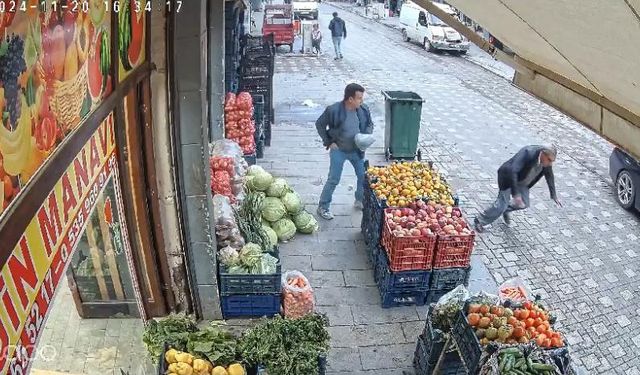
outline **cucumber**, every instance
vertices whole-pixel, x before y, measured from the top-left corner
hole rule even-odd
[[[515,368],[523,370],[525,370],[527,369],[526,360],[523,358],[521,358],[517,360],[515,364]]]
[[[509,354],[514,355],[518,354],[522,355],[522,353],[520,349],[518,348],[507,348],[503,350],[502,349],[501,354]]]
[[[506,357],[506,363],[504,369],[506,371],[511,371],[513,367],[514,362],[514,358],[513,356],[510,356]]]
[[[505,372],[505,368],[509,355],[506,355],[501,353],[499,363],[501,364],[499,365],[500,373],[501,373]]]
[[[555,367],[553,365],[549,364],[537,363],[533,363],[532,368],[537,371],[539,372],[550,371],[554,371],[555,369]]]

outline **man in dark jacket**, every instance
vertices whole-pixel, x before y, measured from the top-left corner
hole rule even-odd
[[[318,215],[327,220],[333,219],[333,215],[330,210],[330,206],[335,189],[340,181],[345,161],[349,161],[353,165],[357,179],[357,187],[355,193],[355,208],[362,208],[365,169],[364,164],[364,153],[356,144],[356,135],[360,133],[369,134],[373,133],[373,125],[369,109],[363,102],[364,88],[360,85],[353,83],[346,86],[343,101],[328,106],[316,122],[316,127],[324,145],[330,152],[330,167],[328,177],[319,200]]]
[[[510,212],[529,207],[529,190],[544,176],[547,183],[551,198],[558,206],[562,206],[557,197],[554,180],[552,165],[556,158],[557,152],[553,146],[541,146],[531,145],[523,148],[498,169],[498,178],[499,192],[498,197],[492,206],[488,208],[474,220],[475,228],[478,232],[484,231],[484,227],[494,221],[502,215],[506,225],[510,224]]]
[[[342,59],[343,57],[341,50],[341,42],[343,38],[346,39],[347,35],[346,26],[344,21],[339,17],[337,12],[333,12],[333,19],[331,20],[328,28],[331,30],[332,39],[334,46],[336,56],[334,60]]]

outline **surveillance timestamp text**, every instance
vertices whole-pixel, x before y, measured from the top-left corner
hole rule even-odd
[[[162,0],[72,0],[63,1],[47,0],[42,1],[30,0],[0,0],[0,13],[12,13],[39,10],[45,12],[50,11],[63,11],[89,13],[92,8],[102,7],[106,10],[118,13],[126,6],[136,13],[145,12],[151,12],[155,10],[166,10],[172,12],[180,12],[183,4],[182,0],[170,0],[166,1]]]

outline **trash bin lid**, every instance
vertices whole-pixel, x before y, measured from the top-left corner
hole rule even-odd
[[[358,133],[355,137],[355,143],[358,148],[362,151],[364,151],[372,145],[375,141],[375,137],[371,134]]]

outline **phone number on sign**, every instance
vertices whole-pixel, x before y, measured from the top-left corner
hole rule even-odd
[[[182,0],[171,0],[167,1],[159,0],[152,1],[124,0],[77,0],[63,1],[47,0],[43,1],[25,0],[0,0],[0,13],[11,12],[24,12],[37,9],[41,11],[46,12],[50,10],[55,11],[64,11],[88,13],[92,11],[100,11],[104,10],[111,11],[118,13],[126,7],[130,7],[131,11],[138,13],[143,12],[150,12],[154,10],[163,10],[180,12],[183,4]]]

